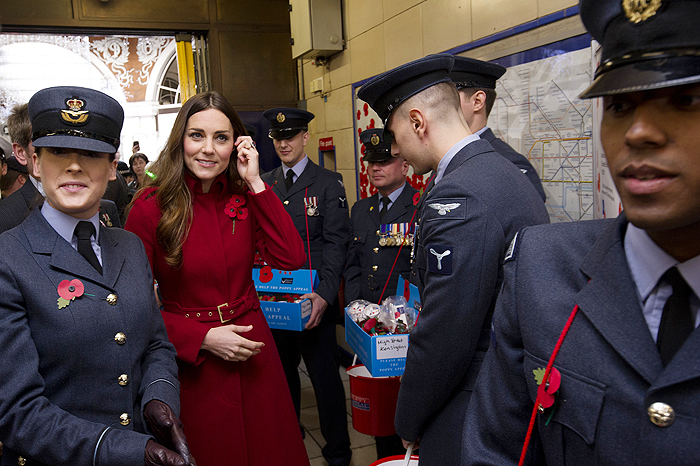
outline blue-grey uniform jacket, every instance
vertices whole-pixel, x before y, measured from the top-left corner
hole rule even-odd
[[[543,201],[546,201],[546,195],[538,173],[526,157],[520,154],[504,141],[496,137],[491,129],[487,128],[480,136],[491,144],[495,150],[518,167],[522,173],[524,173],[536,189]]]
[[[99,241],[103,268],[102,276],[51,227],[37,207],[21,225],[0,235],[0,417],[0,439],[4,445],[1,465],[21,465],[20,456],[30,464],[85,466],[144,465],[145,444],[149,439],[142,413],[146,403],[155,399],[163,401],[179,414],[179,387],[174,347],[168,342],[164,324],[155,300],[151,270],[141,242],[134,234],[120,229],[100,227]],[[84,287],[84,294],[69,301],[67,306],[59,308],[58,286],[65,280],[78,280]]]
[[[0,201],[0,233],[8,230],[22,223],[36,205],[41,203],[43,199],[40,193],[29,178],[20,189]]]
[[[395,423],[397,433],[406,440],[420,439],[421,465],[459,464],[464,416],[472,389],[488,346],[491,317],[502,280],[502,264],[507,247],[519,229],[524,226],[549,222],[545,206],[534,187],[513,164],[494,151],[491,145],[483,140],[477,140],[463,147],[449,163],[441,180],[430,190],[421,206],[414,268],[422,302],[422,310],[416,326],[411,333],[406,364],[399,395]]]
[[[697,328],[665,368],[643,314],[637,290],[627,263],[623,242],[628,223],[623,214],[619,219],[586,221],[525,229],[519,233],[510,258],[506,260],[504,284],[494,316],[494,341],[482,369],[467,415],[462,465],[517,465],[538,388],[533,371],[545,367],[574,306],[578,305],[579,310],[564,340],[554,365],[561,375],[561,383],[554,407],[538,414],[525,465],[565,466],[670,464],[677,466],[700,464],[700,332]],[[676,418],[669,425],[662,427],[652,422],[648,409],[656,401],[673,409]]]
[[[351,235],[344,275],[345,279],[345,304],[357,299],[363,299],[377,303],[387,282],[392,266],[397,260],[384,294],[384,298],[397,294],[398,277],[404,274],[406,279],[411,269],[410,258],[411,245],[402,246],[398,260],[396,257],[399,252],[399,246],[380,246],[379,241],[380,237],[378,233],[382,224],[406,223],[410,227],[411,220],[416,221],[415,214],[414,195],[418,192],[407,183],[380,223],[378,194],[358,201],[353,205],[351,219]]]

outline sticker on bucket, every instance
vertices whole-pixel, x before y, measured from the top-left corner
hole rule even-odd
[[[409,341],[408,335],[395,335],[376,338],[376,354],[378,360],[397,358],[406,358]]]
[[[369,398],[362,397],[351,395],[351,405],[353,408],[365,411],[370,411],[370,402]]]

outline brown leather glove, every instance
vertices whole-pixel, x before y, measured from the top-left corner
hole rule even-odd
[[[172,451],[157,443],[151,439],[147,442],[145,450],[145,466],[186,466],[187,464],[182,456]]]
[[[181,466],[196,466],[196,462],[192,457],[189,451],[183,429],[183,424],[168,405],[158,400],[153,400],[146,404],[144,411],[144,416],[156,439],[159,444],[179,454],[184,461]],[[155,463],[158,464],[172,464],[170,463]],[[148,458],[148,444],[146,450]]]

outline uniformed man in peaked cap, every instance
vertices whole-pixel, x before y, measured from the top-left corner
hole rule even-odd
[[[700,299],[700,34],[700,2],[677,0],[582,0],[579,11],[585,27],[602,46],[602,58],[592,85],[581,95],[585,98],[602,97],[604,112],[599,136],[624,209],[618,218],[530,228],[521,231],[507,255],[504,286],[494,316],[494,342],[481,371],[465,424],[463,465],[518,465],[532,414],[534,423],[523,465],[590,465],[673,464],[677,466],[700,464],[700,425],[697,421],[700,408]]]
[[[304,331],[300,332],[276,329],[272,330],[297,412],[299,417],[301,392],[298,365],[303,357],[317,397],[321,432],[327,443],[321,451],[330,466],[347,466],[351,459],[350,441],[347,425],[344,388],[339,375],[339,357],[336,339],[336,323],[340,317],[340,306],[337,298],[343,270],[349,235],[349,223],[347,202],[342,176],[317,165],[306,156],[305,147],[309,139],[308,124],[314,117],[313,113],[293,108],[272,108],[263,114],[270,122],[269,136],[273,141],[276,152],[282,162],[281,166],[263,175],[262,179],[268,184],[282,201],[302,238],[308,256],[310,249],[310,262],[304,266],[318,271],[319,284],[314,292],[302,295],[312,301],[312,313]]]
[[[411,267],[410,261],[416,205],[418,201],[418,191],[409,185],[405,179],[410,165],[401,157],[391,157],[391,145],[382,139],[383,129],[367,129],[359,135],[364,148],[363,161],[368,164],[368,175],[370,183],[379,191],[373,195],[358,201],[353,205],[350,219],[351,235],[344,275],[346,304],[358,299],[363,299],[373,303],[380,303],[380,299],[396,295],[399,276],[409,279]],[[404,453],[401,438],[395,434],[390,436],[376,436],[375,440],[378,459]]]
[[[376,111],[384,122],[384,134],[392,139],[392,155],[404,157],[419,175],[431,170],[435,171],[434,186],[419,206],[412,280],[419,286],[422,308],[418,326],[413,329],[400,391],[395,421],[396,431],[406,442],[419,441],[421,466],[459,464],[463,424],[471,392],[489,342],[489,329],[495,298],[501,283],[501,266],[507,246],[521,227],[549,221],[543,202],[534,187],[513,164],[494,151],[491,145],[471,132],[461,111],[458,91],[449,76],[454,63],[453,55],[437,54],[406,64],[372,79],[361,88],[358,95]]]
[[[451,80],[455,83],[460,95],[461,107],[466,121],[471,131],[490,143],[496,151],[516,165],[528,178],[545,202],[546,195],[539,175],[527,158],[520,154],[504,141],[496,137],[492,130],[486,125],[497,96],[496,89],[496,81],[506,72],[506,68],[500,65],[466,57],[455,56],[455,62],[450,75]]]
[[[0,438],[4,444],[2,463],[22,466],[83,464],[193,466],[179,417],[179,386],[174,348],[168,341],[165,326],[155,301],[152,273],[141,241],[132,233],[99,225],[99,203],[109,180],[115,178],[117,162],[115,158],[124,116],[120,103],[99,91],[77,87],[57,87],[40,90],[29,101],[28,110],[32,126],[33,153],[31,167],[36,178],[41,178],[46,200],[17,227],[0,234],[0,361]]]

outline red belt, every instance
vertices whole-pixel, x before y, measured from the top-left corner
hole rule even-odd
[[[225,323],[239,316],[248,311],[258,309],[259,303],[257,295],[251,296],[247,294],[242,297],[230,303],[223,303],[217,306],[209,307],[186,308],[181,306],[175,302],[163,301],[165,311],[185,316],[199,322],[211,322],[218,321]]]

